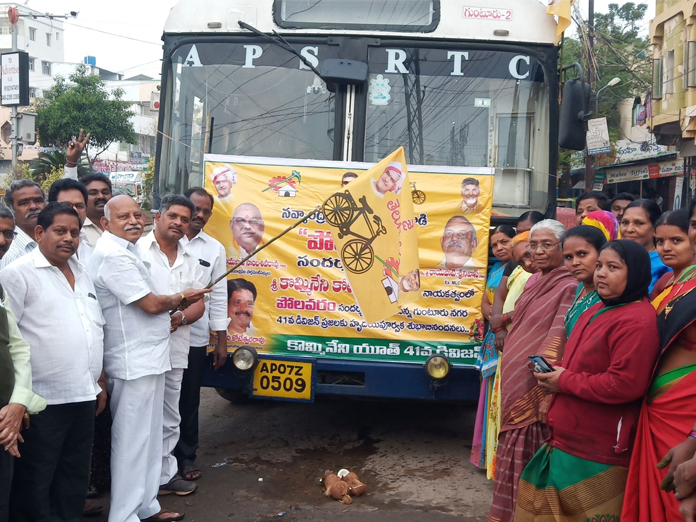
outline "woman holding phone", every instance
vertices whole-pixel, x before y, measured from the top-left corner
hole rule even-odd
[[[520,479],[515,522],[549,520],[549,514],[566,521],[619,520],[621,513],[630,459],[643,396],[647,389],[659,349],[659,340],[655,311],[647,297],[651,276],[650,258],[647,251],[638,243],[626,240],[608,242],[602,249],[597,261],[594,281],[601,302],[591,307],[580,316],[567,343],[562,361],[549,373],[533,373],[542,391],[553,395],[547,414],[550,437],[526,467]]]

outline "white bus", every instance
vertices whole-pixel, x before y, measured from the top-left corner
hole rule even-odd
[[[558,48],[553,45],[557,26],[540,0],[497,0],[494,8],[479,0],[260,0],[210,1],[182,0],[172,10],[165,26],[161,116],[159,123],[156,194],[182,191],[186,186],[203,185],[202,153],[328,160],[376,162],[400,145],[405,145],[409,164],[496,168],[494,213],[513,217],[531,209],[551,214],[555,207],[558,105]],[[324,60],[339,58],[368,64],[367,82],[339,86],[334,93],[308,66],[278,43],[239,26],[241,21],[267,35],[277,32],[319,70]]]
[[[559,119],[559,48],[554,45],[557,24],[538,0],[211,0],[180,0],[166,21],[153,208],[157,208],[160,195],[204,184],[204,154],[376,163],[403,144],[408,164],[429,166],[494,168],[494,222],[510,221],[530,209],[554,216]],[[479,376],[471,367],[453,367],[447,386],[434,386],[419,365],[368,363],[324,359],[315,361],[315,370],[334,377],[317,380],[316,393],[408,398],[477,399]],[[249,389],[249,380],[225,371],[207,373],[203,384],[231,389]]]

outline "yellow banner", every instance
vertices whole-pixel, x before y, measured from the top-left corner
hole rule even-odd
[[[327,198],[322,207],[324,217],[329,225],[347,277],[365,319],[371,323],[391,317],[400,311],[402,305],[421,299],[417,236],[412,198],[409,190],[410,184],[403,146],[339,191]]]
[[[205,155],[206,188],[215,199],[213,214],[205,230],[225,245],[230,267],[319,206],[323,209],[247,261],[228,277],[229,349],[248,344],[267,354],[398,362],[422,362],[434,352],[448,356],[453,364],[474,364],[483,336],[483,321],[480,311],[485,282],[493,185],[493,168],[407,167],[401,149],[378,164],[329,162],[212,155]],[[357,178],[342,187],[343,176]]]
[[[572,5],[575,3],[575,0],[550,0],[547,9],[547,14],[558,16],[558,21],[556,39],[556,45],[559,42],[563,33],[571,24],[572,19],[571,12]]]

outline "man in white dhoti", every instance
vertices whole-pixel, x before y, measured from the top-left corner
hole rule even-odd
[[[88,270],[96,289],[105,320],[104,337],[104,366],[107,376],[107,388],[111,396],[112,429],[110,522],[169,521],[183,519],[183,514],[163,510],[157,500],[162,462],[162,432],[165,373],[171,368],[168,344],[171,325],[169,312],[185,308],[201,299],[209,290],[189,289],[169,295],[157,295],[151,275],[141,258],[136,244],[145,225],[145,219],[136,202],[128,196],[115,196],[105,206],[102,221],[105,231],[96,244],[88,265]]]
[[[203,271],[195,257],[187,253],[181,240],[188,230],[195,207],[189,199],[182,195],[168,194],[162,198],[160,208],[155,217],[155,229],[138,241],[137,245],[143,260],[149,264],[155,291],[159,294],[174,294],[191,287],[203,288],[206,284],[203,280]],[[159,495],[175,493],[180,496],[191,494],[198,488],[194,483],[184,480],[178,473],[177,461],[172,453],[179,439],[181,418],[179,406],[184,369],[187,369],[190,341],[190,324],[201,318],[205,311],[205,301],[201,300],[182,311],[178,310],[171,315],[171,332],[169,340],[169,348],[171,367],[165,374],[163,421],[163,448]]]

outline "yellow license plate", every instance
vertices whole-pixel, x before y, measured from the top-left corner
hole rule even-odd
[[[252,395],[262,397],[308,401],[312,401],[312,374],[313,366],[311,362],[303,362],[266,359],[260,359],[254,371]]]

